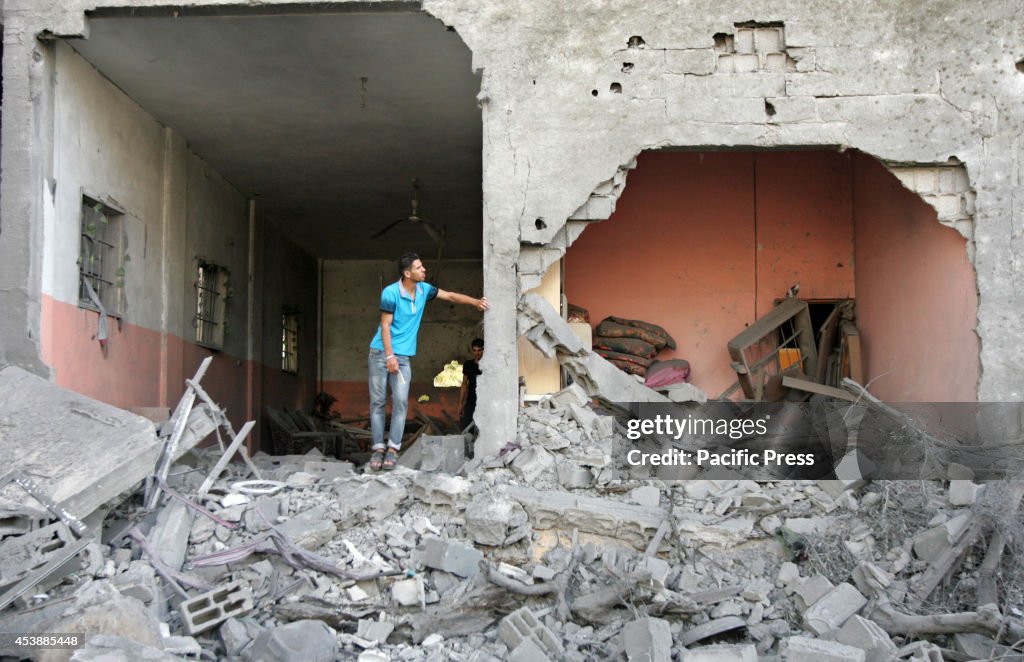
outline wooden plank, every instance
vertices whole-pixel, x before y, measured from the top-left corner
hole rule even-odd
[[[800,302],[804,304],[794,317],[794,325],[795,329],[799,334],[797,341],[804,359],[803,370],[807,375],[817,374],[817,366],[818,358],[816,345],[814,341],[813,326],[810,316],[809,309],[806,302]]]
[[[728,347],[742,350],[751,345],[799,313],[807,310],[807,303],[798,299],[786,299],[765,315],[757,320],[743,331],[728,342]]]
[[[787,388],[791,388],[853,402],[857,402],[860,399],[845,390],[828,386],[811,381],[785,375],[782,379],[782,385]]]
[[[828,358],[834,345],[839,324],[842,306],[837,304],[822,325],[819,332],[818,355],[818,364],[815,376],[815,380],[819,383],[824,384],[828,383],[826,379],[828,368]]]
[[[843,338],[843,344],[845,348],[844,357],[844,372],[843,377],[848,377],[858,383],[865,383],[864,375],[863,362],[859,331],[853,323],[848,321],[843,321],[840,326],[840,331]],[[848,374],[845,373],[848,368]]]
[[[525,379],[528,396],[548,395],[561,389],[561,370],[557,358],[548,358],[525,337],[520,337],[518,341],[519,375]],[[540,295],[558,312],[561,308],[561,270],[560,261],[549,266],[543,277],[539,286],[531,291]]]

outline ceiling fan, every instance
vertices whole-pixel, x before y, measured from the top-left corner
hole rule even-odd
[[[413,196],[411,202],[411,212],[407,217],[396,220],[371,236],[371,239],[378,239],[400,224],[407,223],[418,225],[423,228],[432,241],[438,246],[439,250],[445,246],[446,242],[446,228],[443,227],[439,230],[437,226],[427,219],[419,215],[418,207],[419,205],[418,195],[419,191],[418,178],[412,178]]]

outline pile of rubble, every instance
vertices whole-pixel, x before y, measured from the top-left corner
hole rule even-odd
[[[318,454],[254,457],[228,464],[237,444],[182,448],[170,455],[165,479],[150,482],[147,500],[133,476],[120,495],[86,512],[8,499],[0,530],[0,592],[25,582],[30,585],[0,613],[0,633],[84,633],[86,643],[77,649],[31,650],[4,639],[1,654],[39,659],[110,660],[232,659],[247,660],[756,660],[1007,659],[1019,655],[1024,629],[1019,482],[975,484],[965,475],[952,482],[755,481],[746,479],[671,481],[640,479],[616,470],[615,451],[623,442],[616,420],[598,413],[582,390],[571,387],[521,412],[518,435],[494,458],[466,459],[463,436],[421,437],[392,472],[379,474]],[[38,468],[22,481],[43,498],[60,492],[61,475],[41,476]],[[0,428],[19,430],[0,372]],[[93,422],[108,416],[74,398],[70,416]],[[148,456],[151,470],[166,456],[167,437],[155,436],[166,452]],[[48,568],[54,558],[79,547],[60,568]],[[117,482],[118,476],[102,475],[93,482]],[[19,437],[6,434],[2,444],[19,444]],[[61,503],[86,503],[63,495]]]

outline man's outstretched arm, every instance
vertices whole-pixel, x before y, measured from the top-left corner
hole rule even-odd
[[[438,289],[437,298],[457,304],[468,305],[473,307],[481,311],[489,310],[489,303],[485,297],[477,299],[464,294]]]

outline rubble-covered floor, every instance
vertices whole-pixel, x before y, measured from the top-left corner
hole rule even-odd
[[[138,493],[102,510],[102,537],[74,560],[75,572],[39,585],[0,614],[0,632],[85,632],[94,635],[78,650],[28,651],[5,642],[4,654],[42,659],[108,660],[221,659],[264,660],[757,660],[1020,659],[1024,625],[1024,585],[1019,484],[888,480],[854,488],[835,481],[655,480],[616,475],[610,457],[617,428],[571,388],[521,413],[518,435],[495,460],[464,462],[462,437],[423,438],[417,451],[420,467],[375,474],[321,455],[253,457],[263,480],[253,483],[249,466],[234,462],[203,496],[199,488],[222,453],[217,446],[189,452],[172,466],[167,485],[185,499],[167,496],[148,514]],[[18,552],[35,568],[53,545],[53,535],[5,529],[0,551],[9,570]],[[185,500],[209,510],[201,514]]]

